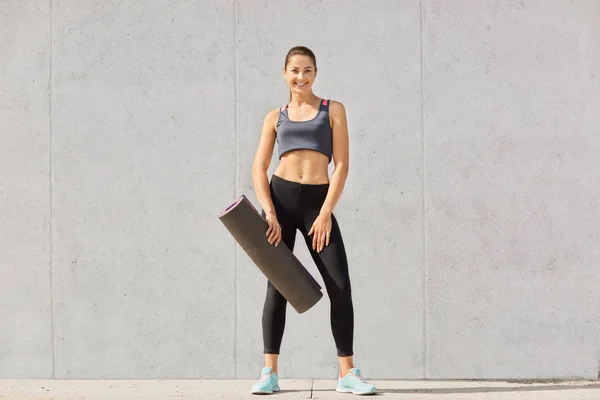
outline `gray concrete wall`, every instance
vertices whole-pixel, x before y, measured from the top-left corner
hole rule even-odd
[[[50,94],[50,25],[51,15],[49,2],[12,1],[0,3],[0,277],[0,376],[24,376],[39,378],[53,376],[53,309],[51,245],[51,201],[52,197],[50,151],[51,111]]]
[[[317,94],[344,102],[349,113],[351,173],[336,212],[346,241],[354,290],[356,362],[370,378],[514,378],[597,377],[600,357],[600,277],[596,270],[599,256],[600,144],[600,3],[593,1],[309,1],[301,4],[271,1],[18,1],[0,2],[0,260],[4,278],[0,280],[0,378],[253,378],[262,366],[261,312],[267,282],[215,216],[239,194],[247,194],[255,204],[250,169],[265,112],[286,103],[288,92],[280,72],[286,50],[299,43],[313,48],[318,58]],[[280,366],[282,377],[331,378],[338,371],[326,299],[302,316],[289,308]],[[299,236],[295,253],[322,283]]]

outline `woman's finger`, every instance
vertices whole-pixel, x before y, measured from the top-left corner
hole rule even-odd
[[[271,245],[276,229],[276,223],[272,222],[269,222],[269,227],[267,237],[268,235],[268,241]]]
[[[273,244],[276,238],[279,231],[279,225],[278,223],[274,223],[273,229],[269,238],[269,242],[272,244]]]
[[[275,246],[278,246],[282,239],[282,228],[279,224],[279,227],[276,240]]]
[[[274,245],[277,246],[281,240],[282,236],[282,230],[281,225],[278,224],[277,227],[276,234],[274,238]]]

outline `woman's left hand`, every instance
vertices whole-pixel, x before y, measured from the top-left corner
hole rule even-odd
[[[312,249],[320,253],[324,247],[329,245],[332,222],[331,218],[331,214],[319,214],[319,215],[314,222],[308,234],[309,236],[313,234]]]

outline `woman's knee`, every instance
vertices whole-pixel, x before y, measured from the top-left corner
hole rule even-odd
[[[264,309],[267,310],[276,310],[285,309],[286,305],[287,305],[287,301],[283,295],[279,291],[273,287],[269,281],[269,286],[266,292],[266,295]]]
[[[352,310],[353,306],[352,297],[352,292],[349,286],[345,288],[333,290],[328,291],[329,296],[331,303],[331,307],[333,311],[339,312],[343,312],[348,310]]]

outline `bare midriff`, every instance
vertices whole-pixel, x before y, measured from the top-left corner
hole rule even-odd
[[[306,184],[325,184],[329,183],[329,177],[328,170],[329,158],[325,155],[319,152],[311,150],[295,150],[287,153],[282,156],[274,174],[286,180]]]

